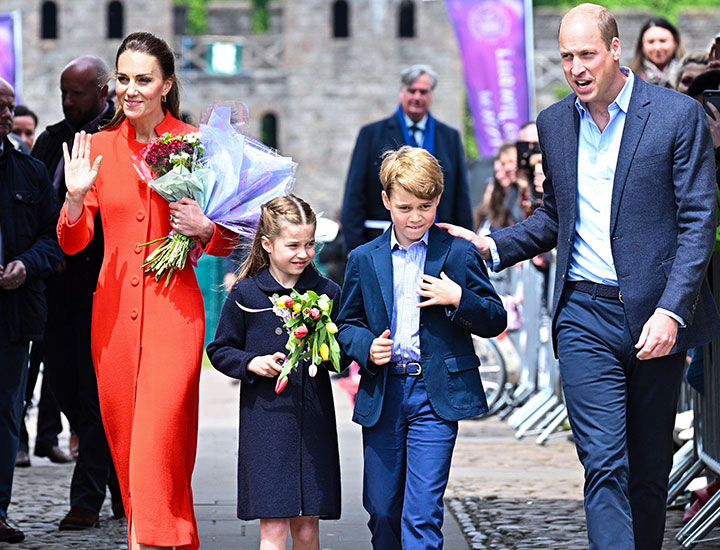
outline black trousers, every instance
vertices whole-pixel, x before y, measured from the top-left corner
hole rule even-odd
[[[71,505],[99,512],[105,496],[105,490],[113,467],[101,417],[98,398],[97,382],[91,356],[90,338],[91,332],[91,308],[74,308],[66,303],[58,303],[54,300],[64,301],[62,294],[48,294],[50,315],[45,336],[45,375],[60,406],[79,438],[79,457],[76,463],[71,484],[70,500]]]
[[[46,450],[58,445],[58,436],[63,430],[60,408],[45,377],[43,377],[38,405],[37,428],[35,446]],[[21,425],[19,449],[29,452],[29,438],[25,423],[26,414],[31,403],[39,373],[39,368],[44,359],[44,344],[42,340],[32,341],[28,379],[25,395],[25,405]]]

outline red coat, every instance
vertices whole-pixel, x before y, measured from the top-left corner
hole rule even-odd
[[[103,422],[120,483],[129,524],[132,515],[138,543],[186,550],[199,548],[191,487],[197,445],[199,378],[204,338],[204,306],[194,271],[189,262],[182,271],[176,272],[167,288],[141,267],[147,254],[157,245],[142,248],[137,245],[168,234],[170,230],[168,202],[150,189],[133,165],[133,157],[146,145],[135,141],[135,130],[126,120],[115,130],[101,132],[93,136],[92,157],[102,154],[103,159],[96,183],[85,198],[83,215],[71,225],[63,207],[57,229],[60,244],[65,252],[72,254],[84,248],[92,237],[94,215],[99,208],[104,228],[104,258],[94,299],[92,323],[92,354],[98,381],[98,389]],[[213,255],[228,255],[234,246],[233,234],[217,226],[205,250]],[[156,129],[157,134],[192,132],[196,129],[177,120],[168,113]]]

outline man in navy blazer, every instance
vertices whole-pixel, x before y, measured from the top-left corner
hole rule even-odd
[[[380,235],[390,225],[390,217],[381,200],[382,187],[378,175],[384,153],[406,145],[422,147],[438,159],[444,175],[444,192],[438,207],[437,216],[438,221],[452,223],[472,230],[472,214],[462,142],[458,131],[434,118],[430,113],[433,91],[437,83],[436,73],[428,65],[414,65],[404,70],[401,75],[400,103],[395,113],[388,118],[366,125],[360,130],[352,157],[347,178],[341,216],[346,253]]]
[[[712,145],[705,115],[699,103],[673,91],[648,84],[619,64],[621,50],[616,21],[606,8],[586,3],[567,12],[560,26],[559,41],[563,70],[574,93],[540,113],[537,121],[545,176],[543,205],[524,222],[485,239],[450,228],[451,233],[472,239],[496,271],[557,246],[557,266],[554,293],[553,333],[568,411],[578,452],[585,469],[585,510],[591,550],[659,550],[662,545],[668,477],[672,463],[672,432],[686,351],[720,335],[720,321],[704,275],[715,243],[716,193]]]
[[[378,238],[355,249],[349,256],[338,319],[338,339],[345,352],[362,366],[353,419],[363,426],[364,464],[363,504],[369,514],[373,548],[380,550],[442,549],[443,494],[447,483],[458,420],[482,414],[488,409],[470,334],[490,337],[506,329],[506,313],[487,276],[485,265],[476,248],[466,241],[452,237],[433,225],[442,189],[442,174],[438,161],[422,149],[404,147],[386,157],[382,164],[383,202],[390,212],[394,224]]]

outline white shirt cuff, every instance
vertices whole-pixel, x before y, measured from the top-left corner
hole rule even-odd
[[[656,308],[655,313],[663,314],[675,320],[679,323],[679,328],[686,328],[686,324],[682,318],[676,314],[670,311],[663,308]]]
[[[494,271],[496,267],[500,265],[500,260],[498,251],[497,246],[493,239],[489,236],[485,236],[485,238],[489,247],[491,255],[491,259],[486,261],[487,267]]]

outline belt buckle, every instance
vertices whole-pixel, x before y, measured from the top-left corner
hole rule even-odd
[[[406,364],[404,367],[405,374],[409,376],[419,376],[422,372],[422,367],[421,363],[417,362],[413,362]],[[417,372],[407,372],[407,367],[410,365],[417,365],[418,369]]]

